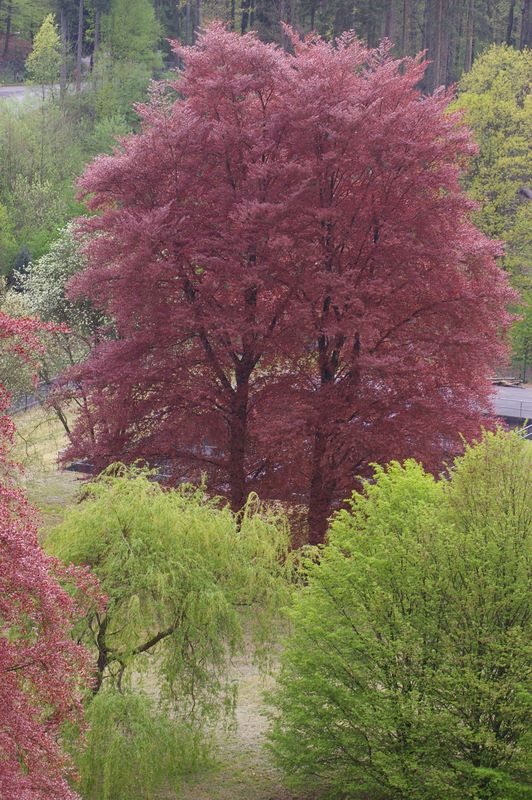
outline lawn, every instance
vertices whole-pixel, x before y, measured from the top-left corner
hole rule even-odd
[[[80,483],[79,475],[58,469],[58,454],[67,444],[67,438],[64,429],[52,410],[36,406],[28,411],[14,416],[16,428],[13,456],[24,468],[20,481],[29,499],[38,508],[41,526],[45,530],[60,521],[66,508],[74,502]]]

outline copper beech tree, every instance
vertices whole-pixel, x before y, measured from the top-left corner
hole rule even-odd
[[[94,214],[82,224],[91,236],[87,252],[89,267],[74,280],[73,294],[88,296],[116,325],[116,339],[100,344],[82,368],[70,375],[90,399],[75,428],[70,454],[84,455],[99,468],[114,460],[142,458],[161,465],[177,480],[207,472],[210,488],[226,493],[237,510],[252,488],[265,496],[307,504],[311,541],[322,540],[330,512],[372,461],[414,456],[433,468],[479,430],[488,405],[490,372],[505,350],[501,335],[510,321],[505,308],[513,296],[495,260],[501,250],[470,224],[471,204],[460,190],[458,174],[475,148],[459,117],[445,112],[451,96],[442,91],[423,97],[417,87],[426,66],[420,59],[392,59],[388,43],[372,51],[347,34],[333,46],[315,37],[302,42],[293,37],[292,54],[262,43],[252,34],[241,37],[215,23],[189,48],[179,50],[186,67],[173,84],[174,100],[159,90],[141,110],[142,132],[124,139],[113,156],[97,158],[82,177],[81,190]]]
[[[77,611],[77,604],[57,582],[61,577],[81,590],[80,598],[94,596],[94,583],[84,569],[65,570],[53,559],[45,555],[38,542],[34,510],[28,504],[22,492],[14,487],[9,451],[14,427],[6,412],[9,396],[0,382],[0,731],[0,797],[21,800],[42,800],[53,797],[59,800],[74,800],[77,796],[71,791],[65,778],[69,765],[58,741],[61,725],[67,721],[79,720],[81,712],[80,695],[89,675],[86,651],[68,636]],[[23,358],[31,358],[30,353],[38,346],[37,323],[31,320],[9,318],[0,312],[0,347],[11,347]]]

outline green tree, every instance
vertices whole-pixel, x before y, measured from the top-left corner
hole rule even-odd
[[[47,253],[31,264],[29,271],[21,278],[20,287],[26,296],[26,303],[31,314],[39,317],[45,321],[66,325],[74,333],[89,345],[89,341],[102,321],[101,314],[94,311],[87,301],[74,302],[67,299],[66,292],[68,282],[76,274],[86,267],[86,263],[82,251],[82,245],[75,233],[74,224],[68,224],[59,234]]]
[[[143,469],[116,467],[106,472],[84,490],[84,501],[68,513],[63,523],[52,533],[47,543],[51,552],[67,563],[90,565],[108,598],[107,612],[89,614],[78,631],[79,639],[93,646],[97,668],[96,709],[87,711],[97,727],[89,736],[89,749],[81,758],[82,784],[92,786],[86,797],[93,798],[153,797],[150,784],[153,768],[142,774],[147,743],[146,728],[137,731],[134,719],[140,718],[139,725],[171,725],[154,719],[155,707],[139,691],[143,677],[156,688],[161,711],[166,709],[177,728],[182,750],[197,751],[205,740],[202,734],[217,719],[232,714],[236,690],[225,670],[230,657],[243,649],[245,634],[249,634],[259,655],[272,635],[272,624],[286,595],[287,526],[280,515],[263,510],[252,499],[239,518],[218,502],[208,499],[202,490],[188,486],[166,491]],[[121,715],[125,737],[137,736],[137,745],[131,749],[129,742],[116,743],[117,734],[106,715],[130,697],[133,705],[130,725],[125,710]],[[136,775],[136,790],[124,795],[121,780],[127,770]],[[115,758],[117,748],[130,752],[125,762]],[[116,693],[125,692],[124,700],[116,699]],[[115,744],[106,748],[110,736]],[[102,749],[107,754],[102,765]]]
[[[34,387],[34,372],[33,365],[22,362],[18,353],[4,346],[0,350],[0,382],[15,400],[22,395],[31,392]],[[0,277],[0,313],[12,318],[29,316],[29,312],[23,297],[19,293],[7,290],[7,282],[4,277]]]
[[[59,79],[61,60],[61,45],[60,38],[53,14],[48,14],[43,21],[41,26],[35,37],[32,51],[25,62],[29,78],[33,82],[40,85],[44,96],[45,89],[48,85],[52,86]]]
[[[61,61],[61,43],[53,14],[49,14],[45,18],[35,38],[33,49],[26,61],[27,72],[30,80],[40,85],[42,94],[41,107],[40,163],[40,180],[44,182],[45,168],[45,150],[47,121],[46,106],[46,92],[49,87],[53,99],[53,86],[60,73]]]
[[[14,231],[14,226],[7,209],[5,205],[0,202],[0,275],[7,275],[10,273],[17,250],[17,246]]]
[[[90,704],[86,712],[86,720],[89,726],[84,747],[76,750],[76,738],[73,743],[79,767],[80,779],[77,789],[85,800],[151,800],[155,797],[174,796],[179,790],[182,776],[189,770],[194,768],[197,756],[193,751],[194,742],[190,740],[190,733],[159,708],[157,702],[140,692],[110,690],[99,693]],[[170,791],[172,795],[161,794]]]
[[[102,29],[101,33],[103,46],[110,54],[113,61],[144,64],[150,67],[156,67],[161,65],[160,55],[156,51],[160,35],[160,29],[155,17],[153,6],[150,0],[112,0],[109,10],[102,17]]]
[[[465,180],[472,197],[480,202],[482,207],[475,216],[484,231],[493,237],[504,238],[513,228],[520,203],[519,190],[526,185],[530,177],[532,128],[532,98],[529,91],[532,78],[532,51],[517,51],[505,45],[490,47],[476,62],[470,72],[463,76],[459,84],[459,94],[455,106],[464,110],[466,121],[474,130],[479,149]]]
[[[532,538],[532,446],[516,434],[489,434],[455,463],[449,480],[437,481],[413,461],[376,469],[374,482],[366,484],[364,494],[353,496],[350,510],[338,513],[319,561],[309,564],[308,584],[296,600],[292,613],[293,631],[286,644],[278,686],[272,698],[277,714],[271,742],[277,760],[296,785],[320,782],[329,792],[328,797],[386,800],[509,800],[531,798],[526,765],[530,752],[527,721],[530,710],[530,561]]]
[[[81,362],[88,356],[96,333],[104,321],[102,315],[94,310],[87,301],[73,302],[67,299],[66,293],[68,281],[86,266],[81,250],[81,243],[75,234],[73,225],[69,224],[63,229],[46,254],[30,264],[29,269],[14,276],[17,288],[22,291],[28,312],[47,322],[53,322],[68,328],[68,333],[59,330],[45,334],[45,352],[40,359],[39,376],[46,384],[50,384],[59,374]],[[68,436],[70,432],[65,408],[55,395],[51,400],[52,407]]]
[[[472,198],[480,203],[480,208],[475,214],[477,225],[489,235],[503,240],[505,244],[504,266],[511,273],[513,283],[522,294],[523,304],[517,311],[526,319],[517,325],[514,337],[514,356],[521,368],[525,367],[522,377],[526,379],[526,364],[529,358],[523,344],[526,340],[527,319],[531,314],[532,278],[530,267],[532,260],[532,209],[530,180],[532,161],[532,96],[530,92],[532,77],[532,51],[526,49],[520,52],[504,44],[490,48],[476,60],[471,71],[462,78],[459,85],[459,94],[455,106],[464,110],[467,123],[474,129],[479,149],[465,178],[467,188]]]

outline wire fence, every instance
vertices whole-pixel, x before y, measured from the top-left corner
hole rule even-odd
[[[36,406],[43,404],[52,388],[52,385],[48,383],[42,382],[32,392],[24,394],[15,399],[7,411],[8,414],[13,415],[27,411]]]

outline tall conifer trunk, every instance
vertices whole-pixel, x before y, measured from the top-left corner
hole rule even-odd
[[[532,42],[530,23],[530,0],[523,0],[521,20],[520,47],[521,50],[531,46]]]
[[[64,7],[61,5],[60,16],[60,26],[61,48],[60,84],[60,96],[62,100],[65,96],[67,85],[67,30],[66,15]]]
[[[248,28],[250,12],[250,0],[242,0],[242,5],[241,28],[241,33],[245,34]]]
[[[198,32],[201,26],[202,13],[201,0],[196,0],[195,7],[195,14],[194,27],[193,40],[195,41]]]
[[[84,0],[79,0],[78,11],[78,25],[77,44],[76,67],[76,91],[80,92],[81,86],[82,53],[83,51],[83,26],[84,4]]]
[[[98,6],[95,10],[95,19],[94,42],[94,54],[96,54],[99,48],[100,44],[100,38],[101,16],[101,11]]]
[[[395,16],[394,0],[388,0],[386,8],[385,18],[384,25],[384,35],[385,37],[393,40],[394,36]]]
[[[6,24],[4,46],[3,51],[3,55],[4,59],[7,56],[9,47],[11,33],[12,17],[13,5],[12,0],[8,3],[7,13]]]
[[[192,17],[191,0],[187,0],[186,4],[185,19],[185,41],[186,45],[190,45],[192,42]]]
[[[473,0],[469,0],[468,7],[466,29],[465,55],[464,66],[464,71],[467,72],[471,69],[472,64],[473,48],[474,23],[473,14]]]

